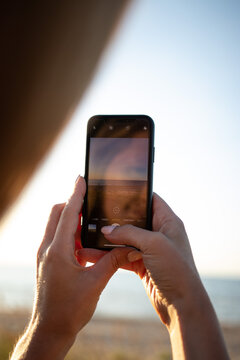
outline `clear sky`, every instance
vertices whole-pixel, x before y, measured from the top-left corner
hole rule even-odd
[[[0,264],[33,264],[51,206],[55,203],[64,201],[69,195],[79,172],[84,173],[85,131],[88,118],[96,114],[126,114],[143,113],[151,116],[155,122],[155,147],[154,190],[161,195],[184,221],[190,240],[197,266],[202,274],[232,276],[240,276],[240,189],[240,28],[240,2],[229,0],[193,0],[189,1],[169,0],[141,0],[133,3],[108,48],[97,70],[96,75],[83,100],[74,114],[71,122],[25,190],[16,205],[5,219],[1,226],[0,255]]]

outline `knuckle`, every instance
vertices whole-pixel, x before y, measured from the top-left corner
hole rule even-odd
[[[41,263],[40,262],[43,258],[45,254],[46,250],[46,247],[44,242],[45,238],[44,238],[38,249],[37,254],[37,263]]]
[[[168,232],[170,228],[171,230],[172,226],[172,219],[164,219],[164,220],[161,226],[160,231],[164,234]]]
[[[57,203],[59,204],[55,204],[52,208],[52,209],[51,213],[55,213],[53,214],[57,213],[62,210],[65,204],[63,203]]]
[[[43,257],[43,251],[41,246],[40,246],[37,252],[37,264],[38,266]]]
[[[185,226],[182,220],[177,216],[176,217],[176,223],[180,231],[184,231],[185,233]]]
[[[49,263],[52,263],[56,261],[59,257],[59,253],[56,249],[56,248],[51,246],[51,247],[48,248],[45,254],[46,261]]]

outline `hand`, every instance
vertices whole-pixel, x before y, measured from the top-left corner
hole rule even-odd
[[[159,316],[168,329],[173,351],[173,359],[203,359],[207,360],[214,359],[224,360],[229,359],[216,315],[206,292],[202,284],[195,265],[187,235],[182,222],[159,196],[154,195],[153,202],[153,231],[148,231],[129,225],[117,227],[103,227],[102,230],[107,240],[115,244],[123,244],[140,249],[129,252],[128,258],[132,263],[126,267],[134,271],[141,277],[148,295]]]
[[[127,257],[129,249],[115,249],[107,253],[102,253],[100,258],[93,266],[85,267],[88,255],[88,250],[78,250],[78,258],[81,264],[75,259],[75,236],[86,187],[84,179],[80,177],[75,185],[74,191],[67,204],[55,205],[52,210],[43,240],[38,252],[37,271],[37,284],[34,309],[31,321],[28,329],[18,344],[11,359],[62,359],[74,341],[77,332],[91,319],[102,291],[111,277],[119,267],[128,262]]]
[[[135,247],[141,251],[133,250],[128,255],[129,261],[138,260],[131,265],[132,269],[140,276],[142,280],[148,295],[154,307],[164,323],[167,324],[169,321],[168,309],[170,305],[185,297],[192,285],[193,281],[199,281],[199,277],[194,262],[185,228],[182,222],[159,196],[155,194],[153,198],[153,231],[148,231],[129,225],[114,228],[112,227],[103,227],[102,230],[107,240],[115,244],[123,244]]]

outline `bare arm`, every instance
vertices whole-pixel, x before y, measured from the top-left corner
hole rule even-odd
[[[207,294],[202,284],[196,279],[192,286],[192,290],[190,296],[183,297],[182,301],[177,301],[169,308],[170,320],[168,327],[172,347],[173,357],[175,359],[217,359],[229,359],[219,324],[214,310]]]

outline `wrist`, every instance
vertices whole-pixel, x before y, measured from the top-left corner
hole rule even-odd
[[[42,326],[36,319],[31,321],[26,331],[18,343],[12,355],[11,360],[19,360],[17,359],[25,360],[34,358],[35,360],[42,359],[48,360],[53,359],[59,360],[64,359],[71,346],[72,346],[75,340],[75,336],[68,334],[59,332],[55,332],[45,326]]]
[[[199,316],[201,317],[203,312],[210,308],[213,310],[211,303],[204,287],[200,279],[195,278],[184,290],[180,297],[172,301],[172,302],[168,308],[169,320],[170,318],[169,324],[167,325],[169,332],[174,328],[176,321],[184,320],[188,321]]]
[[[190,287],[189,290],[183,298],[179,299],[170,305],[168,310],[170,320],[167,326],[172,346],[173,354],[173,359],[183,358],[186,359],[215,359],[224,360],[229,359],[224,341],[216,314],[206,291],[199,277],[198,281],[194,280],[195,286]]]
[[[169,307],[169,317],[170,321],[167,327],[170,334],[175,330],[176,326],[184,327],[192,323],[197,324],[206,323],[213,318],[218,324],[218,321],[214,309],[207,293],[198,274],[192,274],[191,278],[186,284],[185,282],[184,290],[179,298],[175,299]]]

